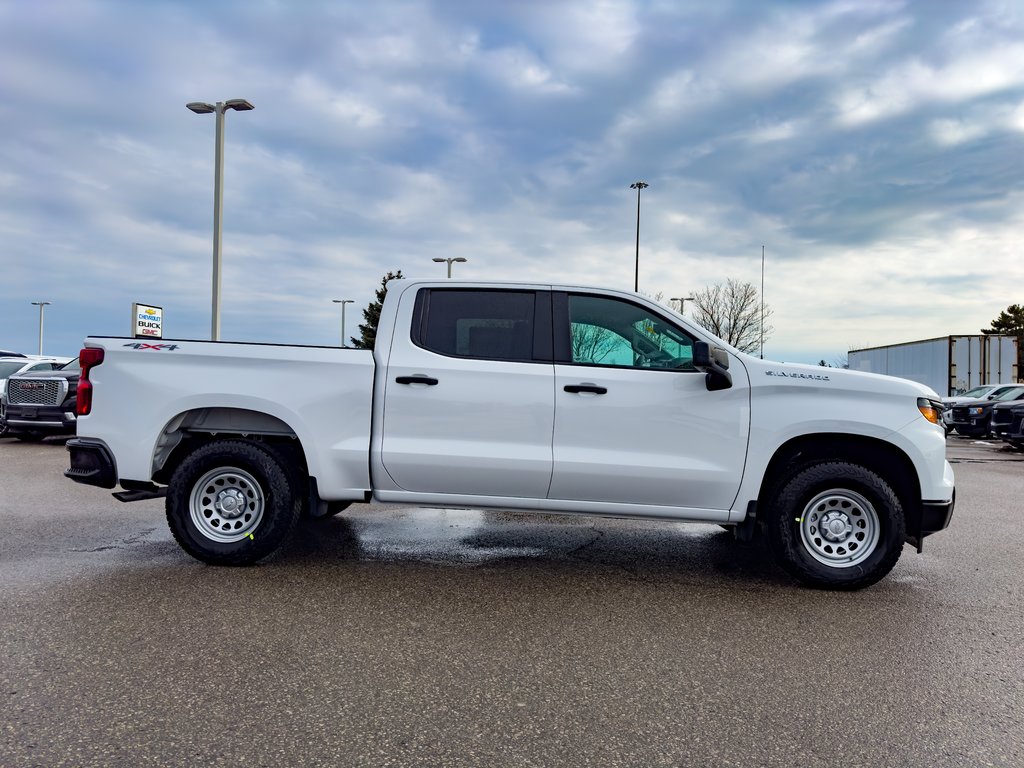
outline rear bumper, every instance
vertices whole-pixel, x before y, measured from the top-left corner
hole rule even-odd
[[[108,489],[113,488],[117,485],[117,472],[114,460],[109,450],[101,443],[87,441],[79,439],[72,439],[67,442],[66,447],[70,454],[70,468],[64,471],[64,476],[76,482]]]

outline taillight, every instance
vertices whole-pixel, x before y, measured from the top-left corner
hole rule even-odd
[[[82,416],[88,415],[91,411],[92,403],[92,385],[88,378],[90,369],[102,363],[104,359],[104,350],[100,348],[84,348],[80,351],[79,360],[81,371],[77,389],[76,404],[76,415]]]

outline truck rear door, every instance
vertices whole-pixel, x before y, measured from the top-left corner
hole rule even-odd
[[[552,361],[551,292],[528,289],[447,288],[438,286],[407,291],[400,299],[396,328],[391,347],[387,365],[380,460],[389,476],[403,491],[545,499],[551,478],[554,401],[554,369]]]

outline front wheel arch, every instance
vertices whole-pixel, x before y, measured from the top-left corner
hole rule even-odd
[[[783,483],[802,467],[826,461],[843,461],[859,465],[883,478],[895,493],[908,519],[913,520],[920,514],[922,494],[917,472],[909,456],[893,444],[880,439],[848,434],[820,433],[793,438],[778,448],[769,463],[764,475],[757,499],[758,510],[763,510]]]

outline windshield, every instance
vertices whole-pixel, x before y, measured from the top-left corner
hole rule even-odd
[[[80,364],[78,358],[74,358],[63,366],[61,366],[61,370],[75,371],[80,370]]]
[[[985,386],[976,387],[964,393],[961,397],[970,398],[981,398],[993,390],[993,387],[987,385]]]
[[[4,362],[0,362],[0,379],[5,379],[21,370],[26,365],[27,361],[6,361]]]
[[[1024,392],[1024,387],[1013,387],[997,395],[992,399],[1002,401],[1018,399]]]

